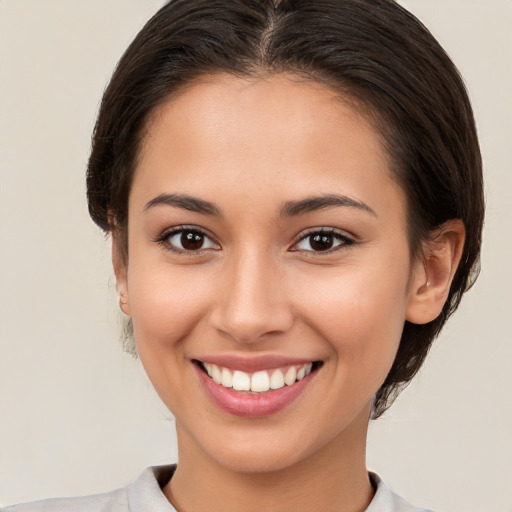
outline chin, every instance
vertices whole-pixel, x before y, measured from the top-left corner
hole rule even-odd
[[[232,472],[243,474],[258,474],[273,473],[288,469],[296,465],[304,460],[304,454],[298,453],[292,453],[286,450],[262,449],[254,445],[252,449],[247,448],[243,451],[234,449],[226,449],[210,454],[217,464]]]

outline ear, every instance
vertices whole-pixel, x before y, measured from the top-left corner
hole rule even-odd
[[[437,318],[441,312],[447,299],[453,278],[461,258],[465,239],[465,230],[461,219],[449,220],[435,231],[429,239],[423,245],[423,257],[419,257],[413,270],[406,314],[406,321],[417,324],[425,324]]]
[[[127,254],[119,234],[116,230],[113,230],[111,235],[112,237],[112,262],[116,280],[116,289],[119,295],[119,303],[121,311],[126,315],[130,316],[130,308],[127,281]]]

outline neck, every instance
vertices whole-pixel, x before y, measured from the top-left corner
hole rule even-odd
[[[335,510],[339,512],[364,512],[374,495],[365,465],[365,450],[367,426],[367,418],[362,418],[364,424],[353,425],[309,457],[283,469],[254,473],[237,471],[222,465],[208,456],[190,440],[178,425],[179,464],[171,481],[163,491],[179,512],[194,512],[208,510],[212,512],[238,512],[242,509],[246,512],[266,511],[293,512],[311,510]]]

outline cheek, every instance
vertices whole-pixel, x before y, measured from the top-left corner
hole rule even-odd
[[[190,334],[203,316],[208,306],[208,299],[211,295],[212,280],[206,278],[194,269],[190,267],[186,270],[158,264],[138,265],[136,261],[131,260],[128,275],[130,306],[136,340],[138,346],[150,344],[156,349],[178,344],[185,337]]]
[[[376,283],[371,279],[357,279],[355,275],[350,278],[343,279],[338,286],[320,294],[309,293],[309,324],[329,348],[330,356],[327,362],[329,369],[331,396],[332,403],[337,404],[343,403],[349,417],[357,414],[363,403],[368,405],[390,371],[398,349],[405,319],[405,292],[401,286],[392,291],[389,282]],[[340,416],[341,420],[348,416]]]
[[[407,293],[407,275],[400,271],[389,271],[385,273],[366,267],[354,267],[342,270],[336,269],[321,278],[316,275],[309,279],[302,279],[301,289],[297,291],[297,296],[305,298],[302,304],[303,316],[314,330],[320,333],[329,343],[337,358],[344,364],[357,361],[358,365],[368,366],[391,365],[399,343],[405,320]]]
[[[134,257],[130,262],[128,274],[128,285],[131,314],[138,353],[142,364],[155,389],[163,401],[174,413],[188,406],[182,401],[189,396],[187,376],[190,366],[187,362],[187,352],[190,348],[188,341],[206,314],[211,294],[211,280],[202,278],[191,269],[175,268],[157,263],[140,265]]]

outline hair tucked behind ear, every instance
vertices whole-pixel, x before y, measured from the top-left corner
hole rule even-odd
[[[392,171],[407,196],[409,235],[412,255],[418,256],[422,240],[449,219],[462,219],[466,232],[466,243],[445,307],[437,319],[424,325],[405,323],[396,360],[374,401],[373,418],[380,416],[419,370],[434,339],[477,276],[484,210],[481,161],[473,114],[463,82],[456,68],[436,40],[418,20],[392,0],[176,0],[168,3],[146,24],[122,57],[103,98],[93,138],[87,177],[89,208],[92,219],[105,231],[126,232],[128,195],[146,120],[153,110],[173,94],[201,75],[223,72],[244,76],[289,72],[320,81],[364,106],[380,135],[392,163]]]

